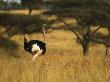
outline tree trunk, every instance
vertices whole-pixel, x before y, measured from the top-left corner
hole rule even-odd
[[[31,14],[33,9],[29,9],[29,17]]]
[[[30,6],[28,7],[29,9],[29,16],[30,16],[33,10],[34,9]]]
[[[108,37],[107,37],[105,46],[106,48],[105,52],[105,56],[106,56],[110,53],[108,52],[109,50],[110,44],[109,46],[110,38],[110,28],[108,26],[108,30],[109,32]]]
[[[89,50],[90,38],[90,26],[85,26],[87,27],[82,27],[84,28],[82,38],[83,38],[82,41],[82,45],[81,43],[83,50],[83,55],[86,56]]]

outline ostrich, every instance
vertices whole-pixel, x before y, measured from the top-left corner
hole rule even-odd
[[[44,42],[39,40],[29,40],[29,36],[26,34],[24,38],[24,50],[32,54],[33,56],[33,58],[31,59],[36,60],[37,56],[44,55],[46,51],[46,47],[45,34],[45,30],[46,24],[43,24],[42,27],[43,34]]]

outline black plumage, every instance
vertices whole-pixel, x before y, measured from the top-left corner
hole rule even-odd
[[[46,46],[45,35],[45,30],[46,24],[43,24],[42,26],[42,30],[43,34],[44,42],[43,42],[39,40],[30,40],[29,42],[29,37],[26,33],[26,36],[24,38],[24,50],[25,50],[30,53],[34,55],[38,55],[36,56],[45,54],[46,50]]]
[[[42,51],[41,55],[44,55],[46,51],[46,43],[43,42],[38,40],[33,40],[27,41],[26,37],[25,39],[24,37],[24,50],[25,50],[30,53],[33,54],[32,49],[32,45],[37,44]]]

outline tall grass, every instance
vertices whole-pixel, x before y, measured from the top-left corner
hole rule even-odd
[[[10,38],[10,41],[15,41],[17,44],[18,48],[10,50],[9,50],[5,47],[0,46],[0,82],[110,82],[110,52],[108,56],[106,56],[104,55],[105,51],[105,49],[103,45],[95,44],[92,47],[93,43],[91,46],[87,57],[83,57],[82,55],[82,51],[81,46],[77,44],[75,38],[76,38],[72,32],[65,30],[55,30],[46,34],[47,44],[47,51],[46,55],[42,56],[39,56],[36,63],[33,61],[32,60],[32,55],[28,53],[26,53],[23,49],[23,35],[18,35],[20,34],[15,35]],[[42,35],[43,34],[37,33],[38,34],[34,33],[32,34],[30,34],[31,39],[36,39],[43,40]],[[59,25],[57,24],[53,24],[53,28],[55,25]],[[14,52],[16,53],[11,53]]]
[[[36,63],[30,59],[33,57],[28,53],[26,53],[23,49],[23,36],[21,35],[14,36],[10,39],[14,40],[19,43],[19,50],[18,48],[16,55],[19,57],[14,57],[6,54],[10,54],[12,53],[8,53],[7,50],[0,49],[0,82],[110,82],[110,56],[105,57],[104,54],[104,46],[102,45],[96,45],[95,47],[91,47],[89,52],[89,56],[88,56],[85,58],[82,57],[82,52],[80,46],[76,44],[75,40],[73,39],[75,38],[73,34],[71,32],[61,30],[63,31],[54,31],[48,34],[47,35],[47,52],[45,56],[39,56],[37,62],[38,63]],[[31,36],[31,39],[36,37],[38,39],[42,40],[42,35],[40,34],[33,34],[29,36]],[[56,35],[57,33],[57,37]]]

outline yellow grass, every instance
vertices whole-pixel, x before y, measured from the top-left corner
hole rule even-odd
[[[8,11],[0,10],[0,13],[5,13],[18,14],[23,14],[28,15],[29,14],[29,10],[18,10],[20,11],[16,10],[12,10]],[[43,9],[41,10],[33,10],[32,12],[33,16],[34,14],[39,15],[43,12],[47,10]]]
[[[55,30],[51,32],[46,34],[47,44],[47,51],[46,55],[42,56],[39,56],[36,64],[33,60],[32,62],[32,55],[28,53],[26,53],[23,49],[23,35],[16,35],[11,38],[11,40],[13,40],[17,42],[19,47],[14,54],[5,49],[1,47],[0,48],[0,82],[110,82],[110,56],[105,57],[104,55],[105,51],[105,46],[103,45],[95,44],[95,45],[90,47],[89,53],[87,57],[84,58],[82,55],[82,50],[80,46],[76,43],[75,36],[72,32],[63,30]],[[31,39],[34,39],[43,40],[42,35],[43,34],[37,33],[33,33],[35,34],[30,34]],[[15,55],[17,56],[12,56],[11,54]]]

